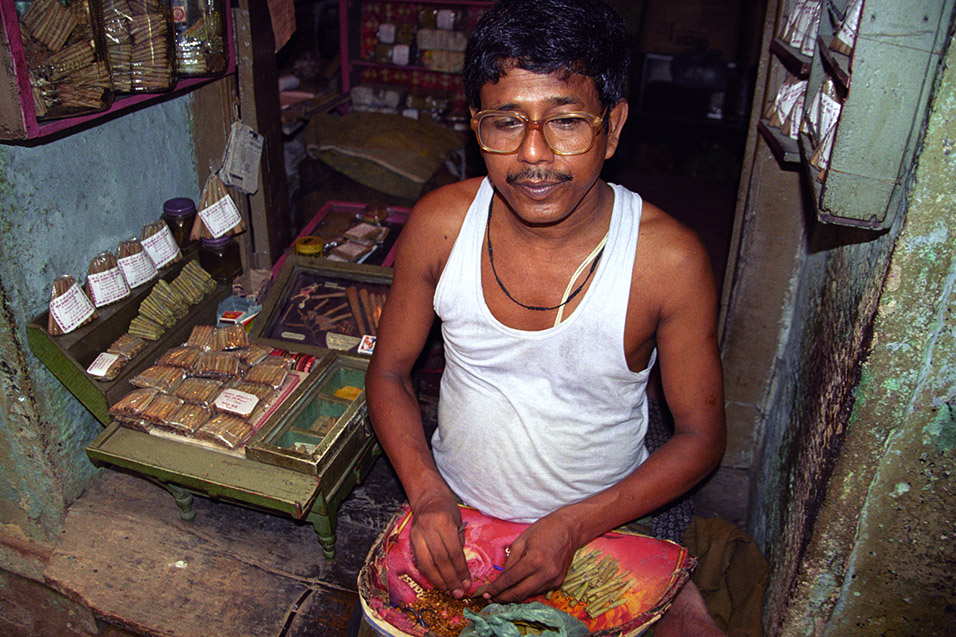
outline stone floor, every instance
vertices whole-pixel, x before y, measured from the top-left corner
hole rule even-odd
[[[171,495],[146,479],[107,469],[70,508],[60,540],[44,574],[52,588],[90,608],[100,627],[117,634],[174,635],[183,637],[217,635],[331,637],[346,635],[349,618],[357,598],[356,577],[370,546],[405,498],[387,460],[380,456],[366,481],[355,489],[339,510],[335,560],[324,560],[312,526],[289,519],[199,497],[195,499],[196,520],[184,522]]]
[[[339,509],[335,559],[325,560],[312,527],[286,518],[200,497],[194,498],[195,521],[185,523],[172,496],[149,480],[107,468],[69,509],[62,534],[44,573],[49,587],[0,571],[0,635],[165,635],[206,637],[211,634],[274,637],[337,637],[347,635],[350,616],[357,598],[356,578],[371,545],[406,499],[387,458],[379,456],[366,480],[355,488]],[[699,516],[719,515],[741,526],[743,513],[736,490],[746,484],[745,478],[722,471],[693,496]],[[423,404],[426,423],[434,410]]]

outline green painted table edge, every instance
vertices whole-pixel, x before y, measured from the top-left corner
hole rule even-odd
[[[198,446],[167,439],[124,427],[114,421],[85,450],[93,463],[102,463],[124,468],[164,483],[172,483],[204,494],[290,515],[296,519],[303,519],[308,515],[318,494],[321,483],[317,477]]]
[[[362,481],[381,451],[374,436],[368,437],[339,476],[332,476],[327,473],[317,476],[258,461],[168,439],[129,429],[113,421],[87,448],[86,452],[91,461],[124,469],[158,483],[171,492],[180,508],[182,518],[190,522],[196,515],[191,509],[192,497],[189,491],[260,510],[282,513],[311,524],[316,532],[325,557],[330,560],[335,556],[337,509],[356,484]]]

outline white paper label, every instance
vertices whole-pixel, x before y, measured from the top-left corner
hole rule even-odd
[[[444,9],[437,12],[436,20],[436,24],[439,29],[449,30],[454,29],[455,23],[455,10]]]
[[[820,109],[820,125],[823,136],[820,142],[819,164],[821,169],[827,169],[835,137],[837,124],[841,110],[841,104],[825,93],[821,94]]]
[[[241,217],[237,207],[231,198],[228,194],[216,202],[200,211],[199,214],[212,236],[215,238],[221,237],[234,227],[240,223]]]
[[[87,320],[95,311],[93,304],[78,285],[74,283],[66,292],[50,301],[50,313],[64,334],[70,332]]]
[[[839,30],[838,35],[839,39],[851,48],[855,45],[856,37],[859,31],[859,26],[863,4],[862,0],[855,0],[849,8],[844,21]]]
[[[826,137],[836,125],[839,119],[841,110],[841,104],[827,94],[823,93],[819,104],[820,112],[820,129],[822,136]]]
[[[99,354],[87,369],[86,371],[93,376],[100,377],[106,375],[111,365],[119,359],[119,355],[105,352]]]
[[[801,119],[799,115],[803,112],[805,100],[805,93],[801,93],[792,108],[792,116],[787,127],[783,132],[792,139],[797,140],[799,137]]]
[[[153,279],[158,273],[155,265],[147,252],[143,251],[129,256],[117,259],[118,264],[130,288],[135,288]]]
[[[180,254],[180,250],[168,226],[164,224],[160,230],[152,235],[141,240],[141,243],[145,250],[158,268],[163,267],[177,258]]]
[[[781,122],[786,120],[800,97],[805,94],[807,85],[806,79],[789,84],[783,84],[780,89],[776,102],[777,115]]]
[[[393,46],[391,53],[392,62],[397,65],[408,65],[410,61],[410,46],[403,44],[397,44]]]
[[[382,23],[378,25],[377,36],[379,41],[384,44],[391,44],[395,42],[396,26],[392,23]]]
[[[95,306],[100,307],[124,298],[130,294],[130,289],[119,267],[115,267],[103,272],[88,274],[87,281]]]
[[[259,401],[258,397],[249,393],[234,389],[225,389],[219,394],[214,403],[217,408],[243,417],[248,416],[256,406]]]
[[[805,12],[808,14],[805,33],[802,40],[799,44],[802,54],[808,56],[813,56],[816,49],[816,42],[820,21],[820,15],[822,6],[822,2],[811,2],[806,5]]]

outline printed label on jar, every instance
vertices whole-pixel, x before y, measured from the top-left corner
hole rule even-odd
[[[177,258],[180,254],[180,249],[168,226],[164,224],[159,231],[141,240],[141,244],[152,260],[158,269],[163,267]]]
[[[93,304],[79,286],[75,282],[67,291],[50,301],[50,313],[64,334],[70,332],[87,320],[95,311]]]
[[[101,352],[96,358],[91,365],[87,368],[87,372],[92,375],[98,377],[103,377],[110,371],[110,367],[120,358],[119,355],[105,352]]]
[[[147,252],[143,251],[129,256],[117,259],[118,264],[130,288],[135,288],[153,279],[158,273],[155,265],[149,256]]]
[[[130,289],[119,267],[115,267],[103,272],[89,274],[87,280],[91,296],[96,307],[100,307],[120,300],[130,295]]]
[[[216,202],[200,211],[199,214],[213,238],[218,238],[226,234],[227,232],[240,223],[241,217],[239,212],[230,196],[228,194]]]
[[[258,397],[249,393],[234,389],[224,389],[215,400],[215,407],[221,410],[238,415],[242,417],[248,416],[256,406],[259,401]]]

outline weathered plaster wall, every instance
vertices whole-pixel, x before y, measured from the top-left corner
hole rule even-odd
[[[766,607],[771,623],[779,621],[780,614],[789,602],[793,582],[799,568],[801,556],[815,524],[817,513],[828,491],[826,486],[841,448],[873,316],[887,262],[893,233],[878,235],[811,222],[808,249],[785,353],[780,362],[779,391],[768,419],[768,430],[759,470],[764,497],[758,500],[758,511],[751,513],[751,519],[764,526],[762,537],[769,538],[765,552],[775,571]]]
[[[4,548],[4,543],[41,554],[44,546],[57,536],[66,505],[81,492],[95,471],[83,452],[86,445],[102,428],[93,418],[30,353],[26,345],[24,324],[46,308],[53,279],[60,274],[70,274],[82,283],[91,258],[102,250],[115,251],[119,240],[139,235],[143,225],[160,217],[163,200],[177,195],[198,198],[199,190],[191,132],[190,96],[184,96],[116,119],[55,141],[31,147],[14,145],[0,146],[0,423],[0,567],[17,569],[15,552]]]
[[[793,595],[782,624],[787,634],[828,635],[949,635],[956,624],[956,537],[953,522],[956,500],[953,483],[956,460],[956,372],[956,246],[952,237],[956,236],[956,51],[951,48],[933,105],[903,230],[896,238],[873,329],[872,346],[864,364],[842,447],[793,586]]]

